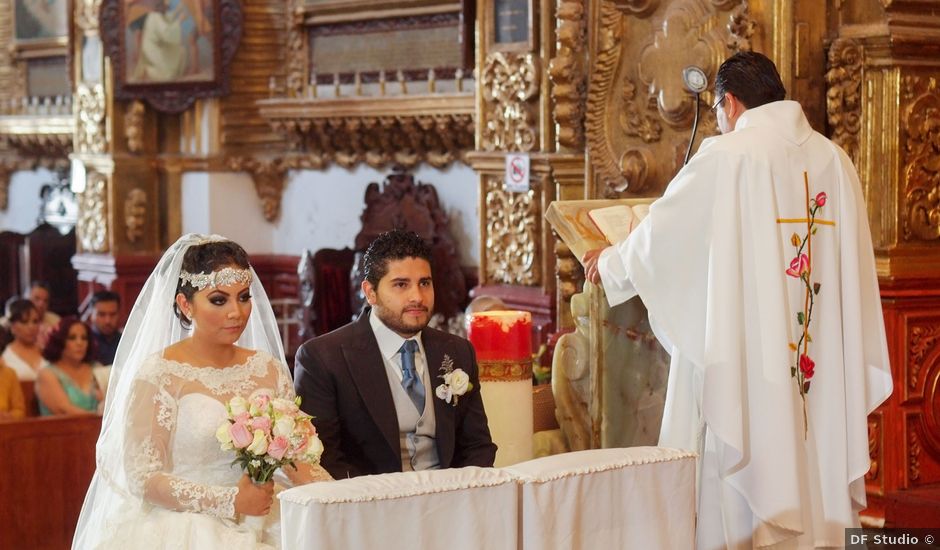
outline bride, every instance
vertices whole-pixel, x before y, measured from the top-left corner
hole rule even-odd
[[[280,526],[273,484],[256,485],[232,463],[234,452],[222,450],[214,432],[227,419],[226,403],[237,394],[246,397],[257,389],[268,389],[280,397],[295,398],[271,305],[241,246],[220,237],[189,234],[181,238],[165,253],[143,288],[130,315],[115,358],[97,450],[97,469],[84,503],[73,542],[73,549],[126,548],[238,549],[279,547]],[[331,479],[320,466],[301,465],[283,468],[285,485]],[[260,532],[253,528],[250,516],[263,517],[264,528]]]

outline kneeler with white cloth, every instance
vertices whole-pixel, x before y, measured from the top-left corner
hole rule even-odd
[[[604,289],[612,308],[638,294],[648,310],[655,334],[672,357],[659,445],[695,450],[701,453],[696,547],[700,549],[843,546],[845,528],[859,525],[857,512],[865,506],[864,476],[869,470],[867,415],[890,395],[892,386],[871,237],[860,182],[847,154],[811,128],[797,102],[778,101],[744,111],[733,132],[706,140],[627,240],[602,252],[598,265]]]
[[[295,550],[318,550],[334,548],[397,550],[593,550],[603,548],[688,550],[694,538],[694,489],[695,459],[692,453],[672,449],[638,447],[623,449],[601,449],[573,452],[532,460],[501,469],[468,467],[459,469],[390,473],[305,485],[280,493],[283,547]]]

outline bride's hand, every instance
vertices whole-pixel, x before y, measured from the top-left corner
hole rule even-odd
[[[238,486],[238,492],[235,498],[235,512],[239,514],[255,516],[263,516],[269,513],[273,501],[274,489],[274,485],[272,480],[260,485],[254,483],[247,475],[243,475],[239,481]]]

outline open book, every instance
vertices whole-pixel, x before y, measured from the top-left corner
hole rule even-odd
[[[553,201],[543,217],[546,220],[579,261],[588,250],[605,247],[623,240],[648,213],[650,205],[656,198],[637,199]]]
[[[588,216],[610,244],[615,244],[624,240],[649,212],[649,204],[640,204],[632,206],[623,204],[588,210]]]

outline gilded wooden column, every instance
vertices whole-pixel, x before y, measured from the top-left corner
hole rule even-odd
[[[100,0],[80,0],[73,3],[76,38],[71,44],[75,87],[73,152],[71,156],[74,189],[78,190],[79,218],[77,226],[78,250],[73,262],[79,275],[81,297],[100,288],[112,288],[127,296],[135,296],[163,247],[161,213],[165,200],[154,161],[157,128],[155,116],[140,101],[116,102],[112,96],[113,79],[109,60],[103,53],[99,23]],[[121,305],[127,312],[132,304],[126,303]]]

